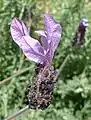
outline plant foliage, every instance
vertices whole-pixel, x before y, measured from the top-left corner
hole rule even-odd
[[[43,13],[49,11],[53,15],[56,20],[62,24],[63,30],[62,36],[62,40],[57,50],[53,62],[53,66],[58,69],[68,54],[70,56],[58,79],[58,81],[55,87],[52,104],[45,110],[41,111],[41,110],[36,111],[31,109],[15,119],[18,120],[91,120],[91,35],[90,30],[91,32],[91,26],[90,22],[86,32],[85,40],[85,44],[81,47],[72,47],[71,42],[73,38],[79,22],[82,18],[86,17],[90,21],[91,16],[91,1],[89,0],[48,0],[50,1],[42,0],[0,0],[0,82],[7,78],[16,72],[26,68],[30,66],[30,70],[24,73],[12,78],[8,83],[0,84],[0,120],[9,115],[12,115],[13,113],[26,106],[27,102],[27,93],[26,93],[28,85],[31,80],[32,83],[32,79],[34,75],[34,70],[35,66],[33,62],[27,60],[24,56],[19,48],[12,40],[10,33],[10,23],[13,17],[17,17],[21,19],[25,22],[28,27],[30,27],[31,35],[36,38],[37,37],[33,31],[38,30],[44,28],[43,23]]]

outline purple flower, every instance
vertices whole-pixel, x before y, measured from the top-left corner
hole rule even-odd
[[[72,41],[72,45],[82,45],[84,42],[85,35],[86,29],[88,25],[88,20],[86,19],[82,19],[80,23],[76,32],[75,36]]]
[[[40,31],[36,31],[36,33],[37,33],[41,36],[41,40],[42,46],[39,41],[35,39],[30,36],[29,37],[29,32],[27,28],[24,23],[20,20],[16,18],[13,19],[11,24],[10,31],[11,29],[11,34],[13,39],[19,46],[23,51],[23,52],[28,59],[36,62],[39,63],[46,65],[47,64],[51,64],[53,56],[54,56],[55,49],[56,49],[59,42],[60,42],[61,36],[61,32],[62,30],[61,25],[56,22],[50,14],[46,13],[44,16],[44,21],[46,29],[45,31],[41,30]]]

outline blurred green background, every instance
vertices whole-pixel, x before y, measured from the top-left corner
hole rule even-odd
[[[50,106],[45,110],[31,110],[27,111],[20,116],[12,120],[91,120],[91,0],[19,0],[0,0],[0,120],[3,120],[3,118],[16,112],[27,105],[27,88],[30,81],[32,81],[34,74],[35,63],[31,61],[28,61],[19,48],[13,41],[10,34],[10,26],[11,20],[15,17],[22,19],[26,24],[30,28],[31,34],[35,39],[39,37],[33,32],[36,30],[40,30],[44,28],[43,16],[45,12],[50,12],[58,22],[62,24],[63,29],[62,36],[62,40],[59,45],[56,51],[55,56],[53,60],[53,66],[58,69],[68,54],[71,55],[70,56],[63,69],[59,76],[58,81],[55,86],[53,97],[53,100]],[[78,25],[82,18],[87,18],[89,21],[89,25],[86,32],[85,40],[85,44],[81,47],[76,47],[72,48],[71,43]],[[7,77],[11,76],[11,78]]]

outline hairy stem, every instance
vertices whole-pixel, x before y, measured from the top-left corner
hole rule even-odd
[[[18,116],[29,109],[29,106],[28,105],[16,113],[10,116],[11,117],[6,117],[5,120],[11,120],[16,117]]]

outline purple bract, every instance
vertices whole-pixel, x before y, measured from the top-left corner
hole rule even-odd
[[[41,36],[41,40],[42,46],[39,41],[33,38],[29,35],[29,32],[27,28],[24,23],[20,20],[16,18],[13,19],[11,24],[10,31],[11,29],[11,34],[13,39],[19,46],[23,51],[23,52],[28,59],[36,62],[42,64],[46,65],[50,65],[52,61],[52,59],[54,55],[55,50],[57,47],[57,46],[61,39],[61,35],[62,29],[61,25],[57,23],[49,13],[45,13],[44,17],[44,21],[46,29],[44,32],[44,30],[36,31],[36,33],[37,33]]]

